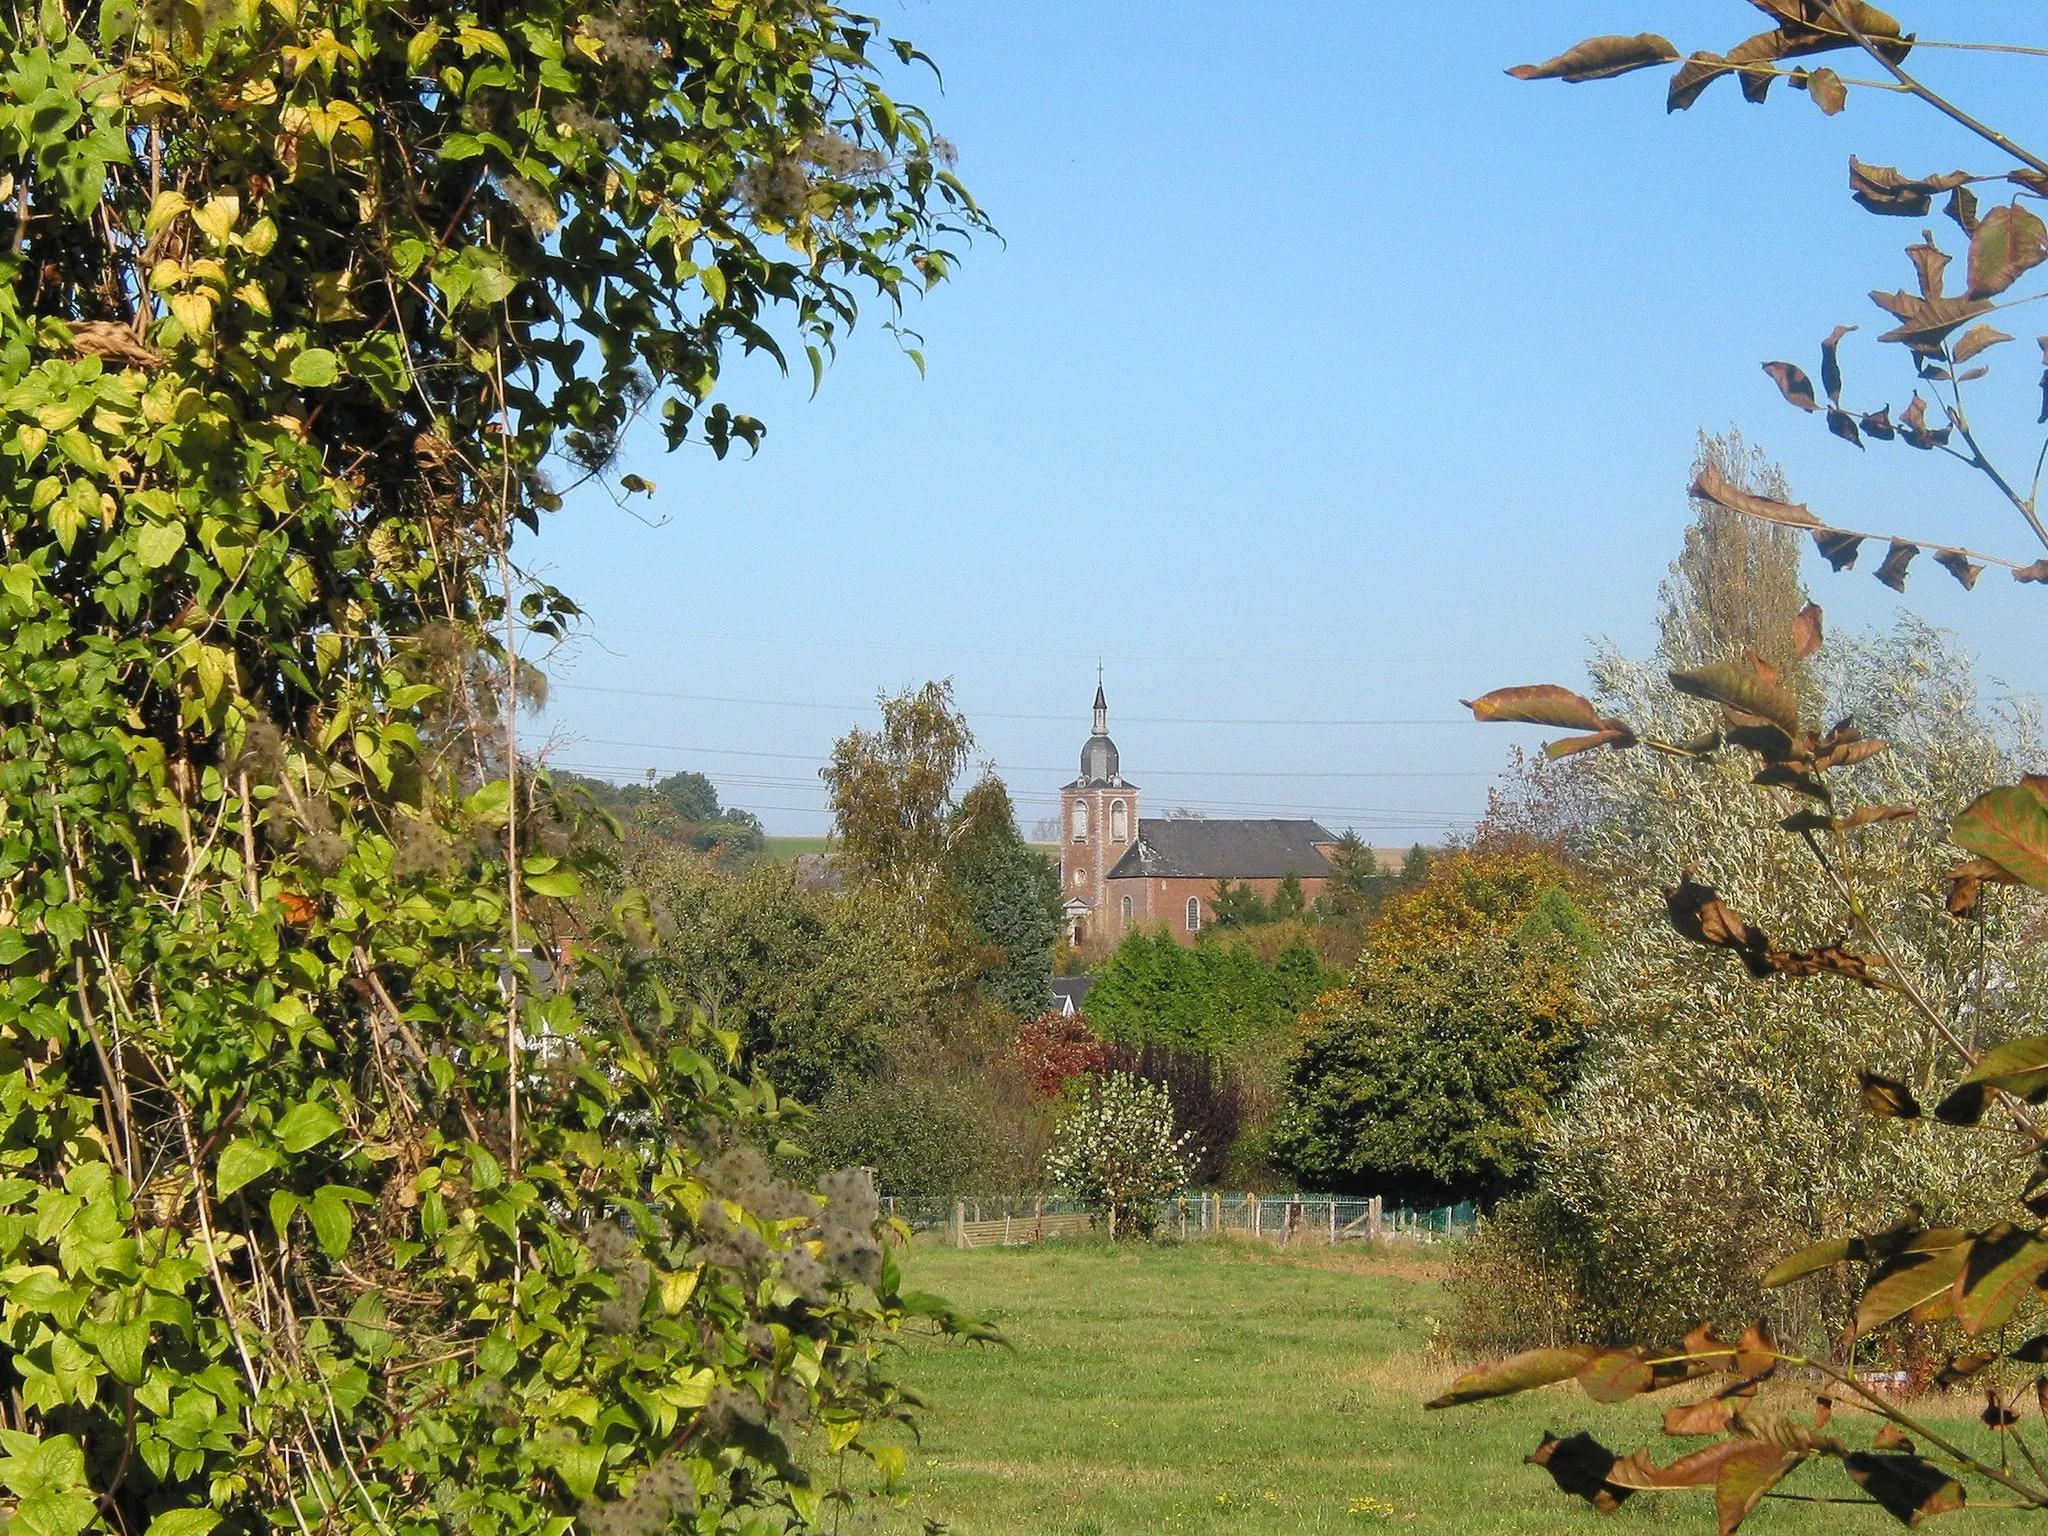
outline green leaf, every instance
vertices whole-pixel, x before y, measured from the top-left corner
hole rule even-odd
[[[181,523],[153,523],[144,525],[137,534],[135,546],[138,560],[145,568],[154,569],[162,567],[175,557],[185,543],[186,531]]]
[[[222,1152],[217,1161],[215,1181],[217,1196],[225,1198],[268,1172],[276,1165],[277,1157],[272,1151],[247,1138],[233,1140]]]
[[[1965,1234],[1958,1234],[1951,1245],[1930,1251],[1909,1251],[1887,1262],[1873,1275],[1859,1303],[1855,1322],[1860,1334],[1946,1295],[1962,1270],[1970,1252],[1970,1244]]]
[[[576,874],[568,871],[558,871],[551,873],[526,877],[525,884],[528,889],[540,895],[566,900],[574,899],[581,896],[582,888]]]
[[[1809,1246],[1789,1255],[1767,1272],[1760,1283],[1767,1288],[1778,1288],[1794,1280],[1856,1257],[1853,1249],[1858,1239],[1844,1237],[1826,1240]]]
[[[1427,1409],[1440,1409],[1489,1398],[1508,1395],[1570,1379],[1602,1352],[1590,1345],[1531,1350],[1467,1372],[1456,1379],[1445,1393],[1425,1404]]]
[[[1956,817],[1949,834],[1951,842],[1995,863],[2022,884],[2048,891],[2048,806],[2029,787],[2007,786],[1987,791]]]
[[[1981,1055],[1973,1068],[1960,1082],[1967,1084],[1980,1084],[1988,1087],[2013,1088],[2025,1086],[2024,1081],[2048,1069],[2048,1035],[2029,1035],[2004,1042]]]
[[[281,1239],[285,1236],[292,1218],[303,1204],[303,1197],[292,1191],[279,1189],[271,1194],[268,1204],[269,1213],[273,1228]]]
[[[604,1464],[604,1450],[603,1446],[565,1445],[554,1449],[553,1455],[556,1468],[572,1498],[580,1502],[589,1500],[593,1495]]]
[[[307,1206],[307,1214],[321,1247],[331,1258],[340,1259],[346,1255],[352,1235],[353,1219],[349,1201],[339,1186],[327,1185],[318,1190]]]
[[[81,1331],[117,1379],[128,1385],[138,1385],[142,1381],[151,1331],[149,1321],[138,1319],[127,1323],[94,1325]]]
[[[203,1508],[187,1508],[166,1511],[156,1516],[149,1525],[145,1536],[204,1536],[221,1522],[220,1512]]]
[[[323,1104],[306,1100],[294,1106],[276,1126],[277,1134],[286,1151],[295,1155],[304,1153],[329,1138],[342,1128],[342,1122],[334,1112]]]
[[[287,378],[293,385],[303,388],[324,388],[332,386],[339,377],[339,359],[333,351],[323,348],[308,348],[294,357],[287,371]]]

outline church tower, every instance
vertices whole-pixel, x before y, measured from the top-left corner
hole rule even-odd
[[[1099,675],[1091,733],[1082,750],[1079,777],[1061,790],[1061,880],[1070,940],[1077,945],[1096,939],[1116,940],[1126,926],[1122,914],[1109,911],[1105,880],[1110,871],[1136,841],[1138,830],[1138,789],[1121,778],[1118,750],[1107,732],[1108,705]]]

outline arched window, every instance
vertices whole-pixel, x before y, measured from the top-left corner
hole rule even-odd
[[[1200,904],[1198,898],[1190,897],[1186,905],[1186,930],[1191,933],[1199,931],[1201,924]]]
[[[1134,905],[1132,896],[1126,895],[1121,898],[1121,919],[1125,928],[1129,928],[1133,915]]]
[[[1127,814],[1126,803],[1119,799],[1112,803],[1110,814],[1110,835],[1113,842],[1123,842],[1127,840]]]
[[[1074,804],[1072,814],[1072,839],[1076,842],[1084,842],[1088,840],[1089,825],[1088,808],[1086,802],[1077,800]]]

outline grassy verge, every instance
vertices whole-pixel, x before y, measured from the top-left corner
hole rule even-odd
[[[904,1359],[904,1375],[931,1403],[922,1443],[910,1451],[912,1498],[904,1510],[862,1511],[856,1528],[892,1533],[1069,1533],[1074,1536],[1153,1532],[1552,1531],[1602,1520],[1521,1460],[1547,1430],[1587,1429],[1617,1450],[1651,1442],[1663,1462],[1700,1443],[1662,1440],[1654,1424],[1665,1400],[1603,1409],[1568,1387],[1434,1415],[1418,1407],[1455,1373],[1428,1352],[1445,1293],[1427,1259],[1306,1249],[1293,1257],[1238,1244],[1176,1247],[917,1250],[906,1261],[909,1282],[999,1321],[1013,1350],[917,1344]],[[1862,1536],[1897,1528],[1875,1508],[1772,1501],[1743,1528],[1760,1536]],[[1654,1526],[1709,1536],[1715,1527],[1709,1495],[1637,1495],[1601,1528]],[[1804,1470],[1788,1488],[1838,1496],[1854,1492],[1836,1466]],[[2002,1527],[2015,1515],[1968,1517]]]

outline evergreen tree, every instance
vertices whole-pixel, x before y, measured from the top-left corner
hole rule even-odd
[[[955,820],[965,830],[955,849],[955,881],[967,904],[966,915],[977,937],[1000,954],[982,975],[985,994],[1024,1020],[1035,1018],[1051,1006],[1052,953],[1061,919],[1061,896],[1057,871],[1049,861],[1025,842],[1016,825],[1004,782],[990,774],[970,790],[955,813]]]

